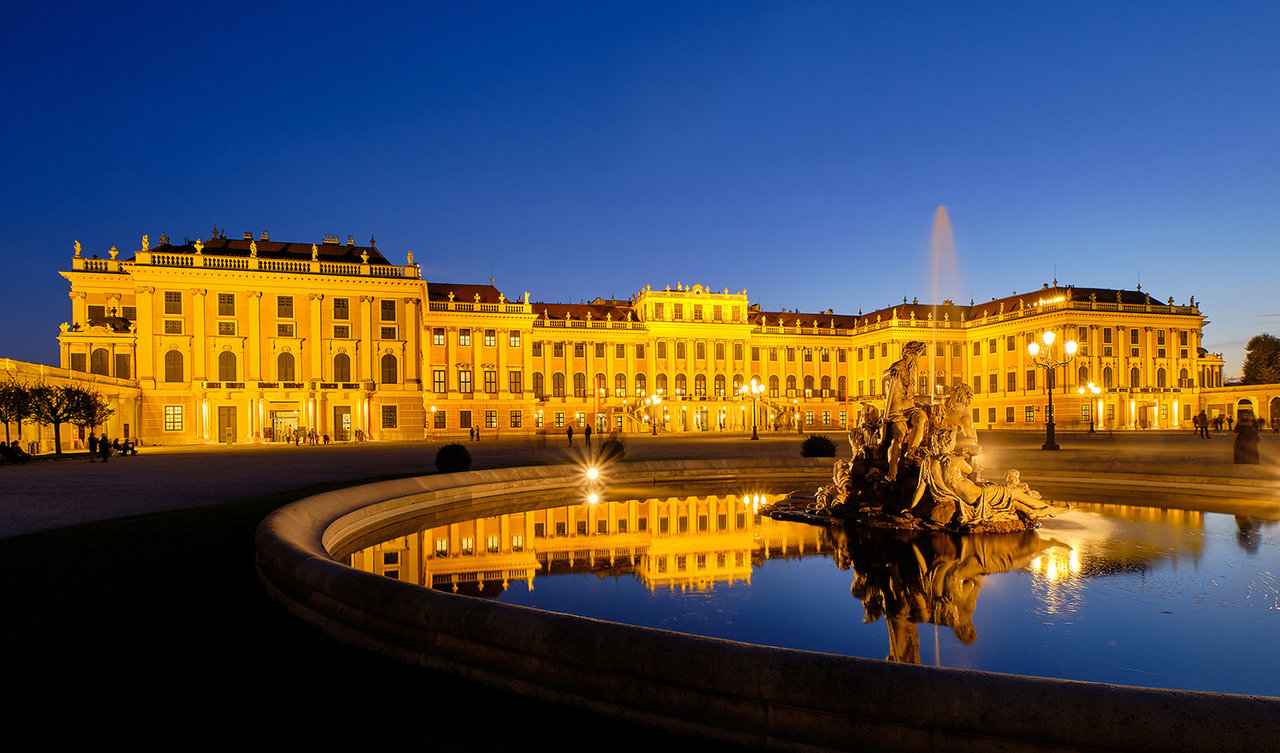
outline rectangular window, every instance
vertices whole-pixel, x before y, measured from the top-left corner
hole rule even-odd
[[[380,301],[380,317],[382,321],[396,321],[396,302],[392,299],[384,299]]]
[[[740,342],[734,342],[734,361],[742,361],[743,359],[744,345]]]
[[[486,370],[484,373],[484,392],[490,395],[496,395],[498,390],[497,385],[497,370]]]
[[[1140,332],[1138,328],[1130,328],[1130,345],[1136,346],[1140,344]]]
[[[471,414],[471,410],[461,410],[459,413],[459,428],[464,428],[468,429],[472,428]]]
[[[574,358],[585,358],[585,343],[579,342],[574,344]]]
[[[1015,407],[1009,405],[1006,409],[1005,423],[1015,423]]]
[[[517,330],[510,330],[508,340],[509,347],[521,347],[521,333]]]
[[[393,405],[383,405],[381,408],[381,428],[386,429],[394,429],[398,427],[397,420],[397,406]]]
[[[523,414],[521,410],[510,410],[509,423],[510,428],[522,428],[522,422]]]
[[[993,354],[997,352],[997,339],[993,338],[988,341],[988,353]]]
[[[472,375],[470,370],[459,370],[458,374],[459,390],[461,393],[468,394],[472,393]]]
[[[442,410],[433,412],[434,429],[443,429],[447,428],[447,424],[446,411]]]
[[[89,305],[87,308],[87,314],[89,321],[100,320],[106,318],[106,307],[103,305]]]
[[[996,407],[989,407],[987,413],[988,417],[987,419],[989,423],[994,424],[996,421]]]
[[[1016,336],[1010,335],[1006,337],[1006,351],[1011,352],[1016,350]]]
[[[713,321],[722,321],[722,305],[713,305]]]
[[[722,342],[716,342],[715,345],[715,356],[717,360],[724,360],[725,356],[725,344]]]
[[[1079,326],[1077,334],[1077,342],[1084,345],[1088,340],[1088,327],[1083,326]]]
[[[975,375],[973,378],[973,390],[974,394],[981,394],[982,388],[982,380],[981,376]]]
[[[236,321],[218,321],[218,334],[225,336],[234,336],[236,333]]]
[[[287,319],[293,318],[294,314],[293,296],[277,296],[277,317]]]
[[[496,330],[489,329],[484,331],[484,347],[496,347]]]
[[[703,306],[700,304],[694,304],[693,309],[693,321],[703,321]]]
[[[228,293],[219,293],[217,297],[218,312],[218,316],[222,316],[231,317],[235,316],[235,295]]]
[[[660,302],[655,303],[654,310],[654,318],[657,320],[662,320],[664,317],[664,304]]]
[[[1025,406],[1024,417],[1024,422],[1031,423],[1035,422],[1035,406]]]
[[[164,427],[165,431],[183,431],[183,406],[179,405],[168,405],[164,407]]]
[[[459,329],[459,334],[458,345],[462,347],[467,347],[471,346],[471,330],[468,328]]]
[[[973,344],[973,356],[981,356],[981,342],[975,341]]]
[[[338,320],[350,320],[349,307],[349,299],[345,298],[334,298],[332,301],[333,319]]]
[[[543,353],[543,342],[534,342],[531,346],[531,355],[534,357],[542,357]]]
[[[554,416],[554,426],[557,428],[564,428],[565,424],[564,413],[565,412],[557,411]]]
[[[575,415],[576,421],[576,425],[581,428],[586,426],[586,416],[585,412],[577,412]]]
[[[122,306],[122,317],[128,320],[133,321],[137,319],[136,306]]]
[[[182,334],[182,320],[164,320],[164,334]]]
[[[789,362],[795,362],[795,347],[786,347],[786,360]]]
[[[683,311],[683,304],[679,303],[673,304],[674,308],[674,319],[680,321],[684,320]]]
[[[444,328],[433,328],[432,333],[432,342],[433,346],[443,346],[446,344],[445,339],[445,332]]]
[[[993,373],[988,375],[988,392],[992,393],[996,393],[998,390],[998,375]]]
[[[182,295],[180,291],[165,291],[164,296],[164,313],[167,315],[180,315],[183,313],[182,308]]]
[[[620,359],[624,359],[626,356],[626,346],[623,344],[617,344],[615,347],[615,358]],[[603,357],[603,345],[596,346],[601,350],[597,353],[598,357]]]
[[[117,353],[115,356],[115,377],[123,379],[127,379],[131,378],[130,357],[127,353]]]
[[[644,359],[645,355],[645,348],[644,344],[636,344],[635,349],[636,359]]]
[[[333,335],[334,339],[350,339],[350,325],[343,324],[345,325],[334,325],[333,330]]]
[[[288,323],[277,323],[277,337],[291,338],[294,337],[295,331],[294,324],[290,322]]]
[[[685,359],[687,354],[686,351],[686,343],[683,341],[677,341],[676,346],[676,359]]]
[[[486,410],[485,413],[484,424],[485,428],[489,428],[493,429],[497,428],[497,410]]]
[[[509,392],[513,394],[520,394],[523,392],[522,385],[522,371],[509,371]]]
[[[447,392],[447,383],[446,370],[442,369],[433,370],[433,391],[437,394],[443,394]]]
[[[1031,391],[1036,389],[1036,371],[1032,369],[1026,372],[1026,390]]]
[[[751,360],[754,362],[760,362],[760,350],[759,346],[752,346],[751,351]]]
[[[397,326],[380,326],[380,339],[387,340],[393,340],[397,339]]]
[[[1007,372],[1006,379],[1006,391],[1011,392],[1016,391],[1017,387],[1016,380],[1016,372]]]
[[[658,359],[667,359],[667,345],[666,341],[658,341],[656,345],[656,355]]]

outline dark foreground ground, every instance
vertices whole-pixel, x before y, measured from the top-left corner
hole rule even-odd
[[[428,472],[437,445],[423,443],[299,447],[146,449],[138,458],[115,458],[105,467],[81,459],[0,468],[0,632],[7,700],[0,723],[14,742],[34,734],[41,743],[123,742],[137,749],[272,745],[460,747],[475,750],[587,745],[626,750],[687,746],[688,741],[493,691],[343,646],[286,614],[258,586],[253,567],[253,530],[270,511],[301,496],[359,480]],[[1229,475],[1233,473],[1228,435],[1205,441],[1186,435],[1152,434],[1062,438],[1062,453],[1040,452],[1038,435],[983,436],[991,454],[1005,466],[1042,467],[1129,459],[1133,467]],[[759,457],[799,453],[798,437],[771,437],[755,442],[738,437],[628,440],[628,457]],[[583,451],[512,440],[471,444],[477,466],[571,461]],[[1268,435],[1263,445],[1264,474],[1274,474],[1278,442]]]

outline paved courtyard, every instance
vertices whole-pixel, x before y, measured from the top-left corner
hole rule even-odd
[[[443,441],[354,443],[323,446],[268,445],[143,447],[137,457],[115,457],[106,465],[79,459],[0,467],[0,537],[122,516],[206,505],[306,487],[319,482],[434,471],[434,453]],[[1231,434],[1224,432],[1204,441],[1186,433],[1149,432],[1106,435],[1059,435],[1060,452],[1041,451],[1042,433],[986,433],[980,435],[985,451],[981,461],[989,469],[1020,468],[1025,480],[1034,480],[1037,471],[1094,470],[1159,476],[1184,475],[1252,479],[1280,490],[1280,439],[1268,431],[1261,440],[1262,466],[1234,466]],[[763,458],[798,455],[801,438],[795,435],[764,435],[759,442],[740,434],[664,436],[626,435],[627,458]],[[585,456],[580,436],[571,449],[562,437],[548,440],[545,447],[528,438],[487,440],[468,444],[476,468],[508,464],[569,462]],[[848,445],[836,435],[841,456],[848,456]]]

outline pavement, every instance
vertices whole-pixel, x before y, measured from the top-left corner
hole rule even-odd
[[[0,467],[0,537],[125,516],[196,507],[300,489],[322,482],[434,471],[435,452],[445,441],[368,442],[296,447],[282,444],[221,446],[142,447],[138,456],[113,458],[107,463],[90,463],[84,453],[61,460]],[[1201,440],[1188,431],[1102,434],[1058,434],[1059,452],[1042,451],[1042,432],[981,432],[982,462],[991,479],[1006,468],[1020,468],[1024,481],[1034,482],[1038,473],[1119,473],[1156,478],[1208,478],[1246,485],[1254,496],[1270,497],[1280,517],[1280,436],[1266,432],[1261,439],[1261,465],[1234,465],[1232,446],[1234,435],[1223,432]],[[699,458],[734,458],[748,461],[799,455],[801,438],[794,434],[764,435],[757,442],[742,434],[690,434],[675,436],[625,435],[624,440],[628,459]],[[562,439],[548,439],[544,447],[531,438],[522,437],[466,442],[476,468],[532,463],[581,462],[587,455],[578,436],[572,448]],[[833,435],[844,458],[850,452],[842,435]]]

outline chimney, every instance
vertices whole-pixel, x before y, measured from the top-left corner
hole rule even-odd
[[[351,235],[349,235],[347,240],[347,244],[350,248],[355,246],[354,237]]]
[[[243,236],[244,241],[245,240],[253,240],[253,236],[251,232],[245,232]]]
[[[262,231],[260,240],[264,241],[268,241],[269,239],[268,231]]]

